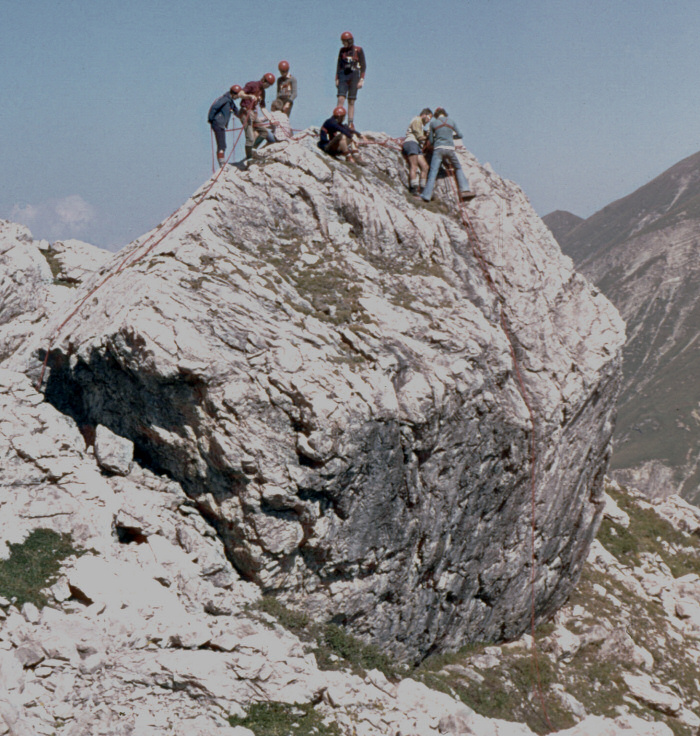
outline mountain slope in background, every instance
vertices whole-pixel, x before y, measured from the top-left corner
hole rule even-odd
[[[556,210],[543,217],[543,220],[554,236],[558,240],[566,235],[577,226],[584,221],[584,219],[570,212],[562,210]]]
[[[700,498],[700,382],[697,378],[700,367],[699,329],[700,325],[700,299],[697,285],[700,267],[700,153],[688,157],[630,195],[611,204],[557,238],[565,254],[570,255],[579,270],[591,279],[617,307],[628,325],[628,338],[624,353],[624,386],[621,398],[612,466],[615,476],[654,495],[662,485],[695,502]],[[556,212],[544,218],[553,220]]]

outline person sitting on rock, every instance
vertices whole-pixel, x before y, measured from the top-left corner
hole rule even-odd
[[[271,103],[271,110],[267,117],[270,121],[273,129],[273,133],[276,141],[285,141],[292,138],[292,132],[289,121],[289,117],[284,111],[284,102],[278,98]]]
[[[332,117],[328,118],[323,124],[320,130],[319,148],[330,155],[336,157],[340,155],[345,156],[347,161],[357,163],[356,154],[356,146],[352,140],[354,135],[363,140],[362,136],[353,129],[343,124],[346,113],[345,107],[337,106],[333,111]]]
[[[430,202],[440,166],[446,161],[455,171],[461,199],[465,201],[472,200],[476,195],[469,188],[469,183],[462,170],[461,165],[455,151],[454,139],[463,137],[456,124],[448,115],[447,111],[440,107],[435,110],[434,116],[429,125],[428,136],[433,152],[427,182],[421,196],[424,201]]]
[[[280,74],[277,80],[277,100],[281,101],[282,105],[281,111],[290,116],[294,101],[297,95],[297,79],[289,73],[290,65],[288,61],[283,60],[279,62],[278,67]]]
[[[409,191],[413,194],[418,194],[419,183],[421,190],[425,187],[429,168],[423,153],[423,147],[428,138],[424,128],[432,118],[432,111],[428,108],[424,108],[419,115],[413,118],[408,127],[402,148],[402,153],[408,162],[409,170]],[[420,169],[420,180],[418,173]]]

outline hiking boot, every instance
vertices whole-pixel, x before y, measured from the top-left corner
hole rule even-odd
[[[413,195],[419,194],[418,193],[418,189],[416,186],[412,185],[411,184],[408,188],[409,193]]]
[[[470,201],[476,197],[475,193],[469,190],[465,190],[460,192],[460,199],[464,202]]]

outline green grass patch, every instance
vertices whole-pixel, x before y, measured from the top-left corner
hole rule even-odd
[[[279,702],[263,702],[252,704],[245,717],[230,716],[228,720],[231,726],[242,726],[251,730],[258,736],[291,736],[297,734],[301,736],[341,736],[341,731],[336,723],[326,724],[312,704],[296,704],[292,705]]]
[[[60,570],[62,561],[70,556],[83,554],[73,547],[72,540],[69,534],[61,534],[49,529],[35,529],[21,544],[9,544],[10,554],[8,559],[0,560],[0,595],[11,600],[16,599],[15,603],[19,608],[27,601],[41,608],[46,604],[47,598],[41,591],[53,583]]]
[[[302,638],[307,633],[312,622],[310,618],[306,613],[288,608],[276,598],[274,596],[266,595],[258,602],[257,607],[262,611],[274,617],[278,622],[282,626],[293,633]]]
[[[374,645],[366,644],[346,631],[343,627],[329,623],[316,623],[304,612],[291,609],[273,596],[267,594],[257,604],[257,608],[275,618],[279,624],[310,645],[310,650],[316,658],[319,669],[326,670],[335,670],[349,667],[352,671],[362,675],[368,670],[378,669],[389,679],[397,679],[399,666],[393,659]]]
[[[630,517],[630,526],[625,528],[606,519],[601,525],[598,537],[604,547],[622,562],[633,566],[641,564],[641,553],[658,554],[671,571],[675,578],[690,573],[700,574],[700,540],[695,537],[684,534],[650,508],[642,508],[627,494],[608,487],[607,492]]]

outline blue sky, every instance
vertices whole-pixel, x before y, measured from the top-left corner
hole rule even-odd
[[[562,208],[584,217],[632,191],[700,147],[700,88],[696,76],[700,65],[700,2],[680,0],[447,0],[389,2],[361,0],[349,3],[288,2],[221,0],[3,0],[0,33],[0,131],[0,217],[28,223],[36,237],[54,239],[74,237],[117,250],[167,216],[211,175],[211,140],[206,115],[210,102],[234,83],[242,84],[276,68],[279,59],[287,59],[299,81],[299,97],[291,117],[294,128],[322,123],[335,104],[334,71],[341,31],[350,30],[367,53],[367,83],[358,97],[356,127],[402,135],[410,118],[424,106],[445,106],[464,132],[466,146],[481,160],[522,186],[540,215]]]

